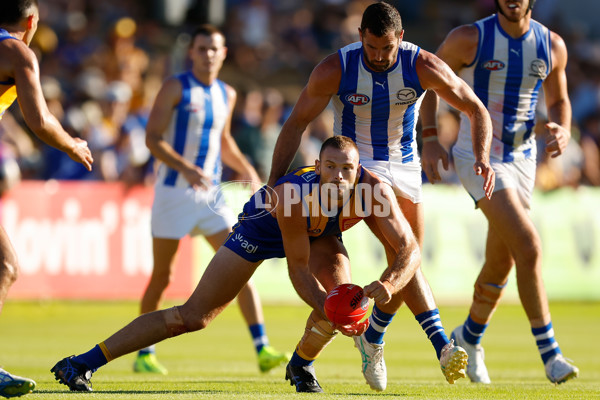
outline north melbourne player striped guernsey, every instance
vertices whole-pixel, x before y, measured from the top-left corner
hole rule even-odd
[[[544,80],[552,69],[551,56],[550,31],[538,22],[531,20],[530,30],[518,39],[511,38],[499,25],[497,14],[475,22],[479,32],[479,41],[477,54],[473,63],[460,71],[459,76],[468,83],[487,108],[491,117],[494,135],[490,154],[491,158],[505,162],[535,157],[536,148],[533,130],[535,123],[535,114],[540,88]],[[457,145],[462,151],[472,151],[470,124],[468,117],[461,113],[461,125]]]
[[[390,69],[384,72],[374,72],[364,64],[362,43],[357,42],[337,50],[342,66],[342,76],[338,94],[331,99],[334,110],[334,134],[346,136],[354,140],[358,147],[361,160],[396,160],[403,163],[419,161],[415,136],[415,127],[418,120],[418,111],[424,90],[421,86],[416,72],[415,65],[420,48],[412,43],[403,41],[400,45],[396,62]]]
[[[191,71],[176,75],[182,85],[182,93],[181,100],[176,108],[171,121],[164,136],[165,140],[180,154],[185,158],[201,168],[206,175],[210,176],[213,184],[219,184],[221,176],[222,168],[220,153],[222,133],[229,115],[229,107],[225,83],[217,79],[211,85],[207,86],[194,77]],[[157,185],[184,187],[189,187],[189,183],[181,174],[162,163],[158,172]]]
[[[13,104],[17,97],[16,87],[14,79],[12,78],[6,81],[0,81],[0,86],[10,86],[0,97],[0,120],[6,110]],[[7,39],[11,39],[18,40],[18,39],[12,36],[4,29],[0,29],[0,42]]]

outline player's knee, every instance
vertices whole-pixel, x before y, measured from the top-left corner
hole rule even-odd
[[[168,287],[172,280],[172,274],[157,274],[153,273],[151,277],[149,285],[155,287],[153,288],[164,290]]]
[[[305,332],[298,345],[296,350],[301,357],[307,360],[313,360],[317,358],[322,350],[334,339],[337,334],[329,322],[320,318],[313,312],[308,319]]]
[[[534,241],[523,248],[521,255],[522,259],[517,261],[517,268],[541,268],[541,264],[540,262],[542,254],[542,249],[540,241]]]
[[[0,264],[0,276],[2,281],[2,285],[11,285],[17,280],[20,271],[16,259],[11,259],[11,256],[3,260]]]
[[[176,306],[165,310],[164,309],[162,313],[167,331],[168,331],[169,337],[177,336],[194,330],[189,327],[184,320],[179,310],[179,306]]]

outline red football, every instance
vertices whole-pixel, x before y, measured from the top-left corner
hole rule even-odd
[[[331,290],[326,297],[324,310],[326,315],[331,322],[340,325],[347,325],[361,321],[368,311],[369,305],[368,298],[363,296],[363,290],[360,286],[352,284],[342,284]]]

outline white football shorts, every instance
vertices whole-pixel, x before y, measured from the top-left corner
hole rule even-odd
[[[231,209],[227,205],[223,197],[214,195],[214,191],[202,190],[197,191],[191,188],[184,188],[155,185],[155,195],[151,215],[151,229],[153,238],[181,239],[188,234],[209,236],[232,227],[237,220]]]
[[[494,192],[510,188],[515,189],[523,206],[529,210],[535,182],[536,166],[536,162],[535,157],[521,160],[510,162],[502,162],[495,159],[491,159],[490,164],[495,173],[495,183]],[[485,193],[483,189],[484,178],[475,174],[473,167],[475,159],[472,153],[454,147],[452,151],[456,171],[464,187],[476,203],[481,199],[485,197]]]
[[[422,202],[422,185],[421,166],[420,161],[413,161],[408,163],[404,163],[393,161],[371,160],[361,160],[361,165],[371,171],[385,183],[389,184],[393,189],[396,196],[406,198],[416,204]]]

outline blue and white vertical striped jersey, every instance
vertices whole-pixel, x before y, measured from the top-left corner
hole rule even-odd
[[[174,149],[186,159],[203,169],[204,173],[209,176],[213,184],[219,184],[221,176],[222,168],[220,155],[222,133],[229,116],[229,108],[225,82],[216,79],[210,86],[205,85],[194,77],[191,71],[176,75],[182,85],[182,92],[181,101],[176,107],[164,138]],[[181,174],[162,163],[158,172],[157,185],[181,187],[189,187],[189,183]]]
[[[529,31],[519,38],[511,38],[501,27],[496,14],[474,23],[479,31],[479,41],[477,54],[473,63],[460,71],[459,76],[469,84],[488,110],[493,124],[493,139],[490,157],[506,163],[536,156],[535,136],[533,130],[535,123],[535,112],[542,83],[552,69],[551,54],[550,31],[538,22],[531,20]],[[469,120],[465,115],[461,115],[461,125],[457,145],[461,149],[472,151],[470,124]]]
[[[412,43],[402,41],[400,46],[396,63],[385,72],[374,72],[364,64],[362,43],[357,42],[337,50],[342,66],[342,76],[338,94],[332,98],[334,113],[334,134],[346,136],[354,140],[358,147],[361,160],[393,160],[404,163],[419,161],[415,136],[415,127],[418,120],[418,112],[424,91],[420,84],[415,67],[420,48]]]

